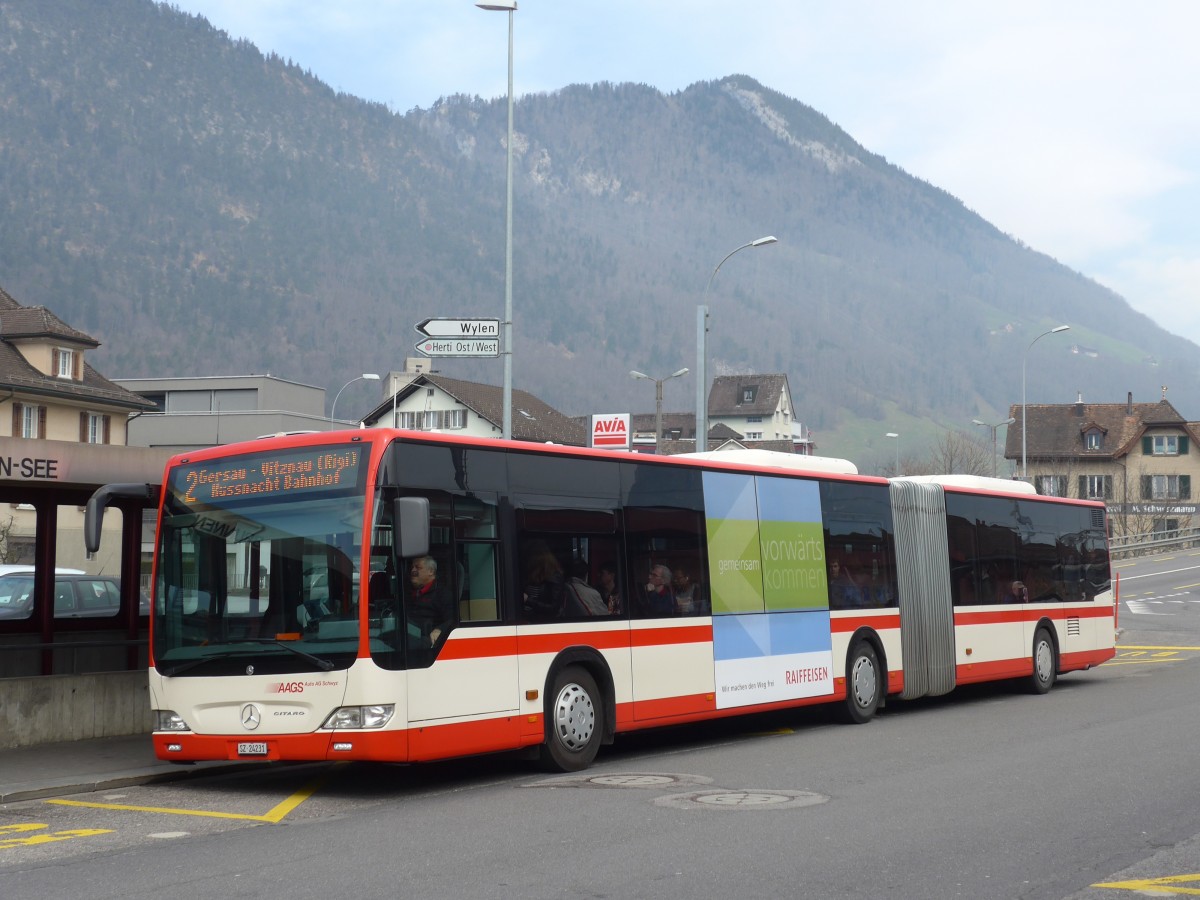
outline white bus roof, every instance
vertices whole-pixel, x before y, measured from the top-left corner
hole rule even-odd
[[[934,483],[946,487],[1019,494],[1036,494],[1037,492],[1033,485],[1025,481],[959,474],[948,474],[950,475],[904,476],[890,480],[897,481],[909,481],[919,483]]]
[[[843,474],[858,474],[858,468],[849,460],[827,457],[813,456],[750,448],[744,448],[721,451],[714,451],[678,454],[684,458],[804,471]]]

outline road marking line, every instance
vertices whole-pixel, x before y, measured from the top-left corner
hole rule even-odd
[[[330,777],[332,771],[301,788],[263,815],[244,814],[159,807],[150,807],[120,804],[110,804],[59,799],[50,799],[45,802],[57,805],[124,811],[132,811],[262,822],[277,824],[315,793]],[[339,767],[345,763],[337,763],[334,767]]]
[[[1161,878],[1109,883],[1096,883],[1092,887],[1147,892],[1157,895],[1183,895],[1200,896],[1200,888],[1176,887],[1172,885],[1181,885],[1186,882],[1200,882],[1200,874],[1189,874]]]
[[[1183,651],[1187,651],[1200,652],[1200,647],[1178,646],[1160,646],[1138,645],[1123,645],[1117,649],[1124,650]]]
[[[61,841],[79,837],[84,837],[112,833],[112,829],[75,829],[49,833],[49,826],[41,823],[22,823],[12,825],[0,826],[0,849],[7,849],[22,846],[29,846]],[[5,834],[24,834],[28,836],[4,838]]]

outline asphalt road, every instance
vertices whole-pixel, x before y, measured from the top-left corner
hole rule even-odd
[[[1122,564],[1122,645],[1117,659],[1094,671],[1064,676],[1050,694],[1037,698],[1007,685],[969,688],[945,698],[890,705],[868,726],[838,726],[820,709],[626,736],[579,776],[546,776],[516,758],[496,757],[417,767],[353,765],[251,766],[243,773],[0,807],[0,898],[312,897],[619,897],[1006,898],[1116,898],[1145,896],[1148,889],[1200,892],[1200,602],[1199,555]]]

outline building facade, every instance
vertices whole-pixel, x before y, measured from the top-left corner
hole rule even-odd
[[[1073,404],[1028,405],[1023,412],[1028,433],[1022,448],[1022,406],[1014,405],[1009,412],[1016,421],[1008,429],[1004,454],[1021,474],[1023,462],[1028,468],[1028,478],[1043,495],[1103,500],[1109,508],[1110,527],[1114,535],[1139,535],[1170,532],[1200,524],[1193,484],[1200,488],[1200,453],[1200,423],[1188,422],[1165,398],[1153,403],[1135,403],[1130,393],[1124,403],[1085,403],[1081,397]]]

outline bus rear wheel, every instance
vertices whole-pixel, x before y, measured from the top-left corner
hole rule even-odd
[[[1045,694],[1051,689],[1055,682],[1056,678],[1057,661],[1053,642],[1047,629],[1040,626],[1035,633],[1032,652],[1033,671],[1028,684],[1030,691],[1035,694]]]
[[[846,699],[840,711],[840,719],[851,724],[862,724],[871,720],[880,706],[882,698],[882,675],[877,655],[872,645],[866,641],[860,640],[855,642],[848,657],[846,673]]]
[[[595,681],[586,670],[578,666],[570,666],[561,671],[554,680],[552,689],[547,697],[546,718],[546,740],[542,747],[540,756],[543,766],[553,771],[572,772],[587,768],[595,760],[604,732],[604,705]]]

